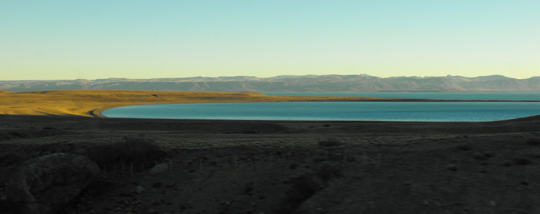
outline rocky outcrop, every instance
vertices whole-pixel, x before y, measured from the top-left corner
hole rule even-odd
[[[12,176],[6,186],[8,200],[25,214],[35,214],[54,213],[64,205],[68,203],[84,189],[100,172],[98,165],[84,156],[60,153],[55,153],[30,160],[22,164],[17,173]]]
[[[159,175],[167,173],[169,171],[169,167],[170,167],[168,163],[161,163],[156,165],[150,170],[150,174],[153,175]]]

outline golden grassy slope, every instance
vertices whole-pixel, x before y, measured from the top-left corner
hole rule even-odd
[[[196,92],[174,91],[110,90],[61,90],[59,91],[14,92],[0,92],[0,114],[21,115],[61,115],[96,116],[101,116],[100,112],[110,108],[122,106],[150,104],[185,103],[206,103],[229,102],[280,102],[303,101],[347,101],[378,100],[383,98],[367,97],[329,97],[289,96],[267,96],[262,94],[250,92]]]

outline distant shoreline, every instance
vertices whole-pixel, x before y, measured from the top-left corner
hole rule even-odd
[[[249,102],[540,102],[540,100],[452,100],[391,98],[369,97],[341,96],[268,96],[263,94],[252,92],[199,92],[177,91],[157,91],[135,90],[59,90],[54,91],[12,92],[8,92],[0,93],[0,114],[9,115],[72,115],[88,117],[105,117],[101,113],[108,109],[125,106],[159,104],[205,103],[226,103]]]

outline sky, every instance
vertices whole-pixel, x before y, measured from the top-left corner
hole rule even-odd
[[[536,0],[407,0],[355,1],[281,0],[157,0],[153,1],[125,0],[62,1],[56,0],[16,0],[0,2],[0,80],[38,80],[132,78],[136,79],[205,76],[246,76],[269,77],[283,75],[367,74],[380,77],[401,76],[438,76],[455,75],[471,77],[491,75],[501,75],[517,78],[527,78],[540,75],[540,1]]]

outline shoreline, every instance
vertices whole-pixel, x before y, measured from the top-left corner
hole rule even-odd
[[[540,100],[448,100],[426,99],[400,99],[388,98],[385,100],[360,100],[356,101],[352,100],[351,101],[345,100],[346,101],[341,100],[309,101],[285,101],[288,102],[540,102]],[[95,117],[104,118],[110,118],[103,115],[102,112],[110,109],[122,107],[133,106],[138,106],[136,105],[121,105],[117,106],[109,106],[94,110],[89,112],[89,114]],[[187,103],[161,103],[164,104],[189,104]],[[473,122],[496,122],[494,121],[470,121]],[[143,105],[162,105],[160,104],[140,104]],[[426,121],[413,121],[416,122],[428,122]],[[288,121],[286,120],[275,120],[278,121]],[[527,116],[530,117],[537,116],[539,115]],[[443,121],[433,121],[436,122],[445,122]],[[403,122],[411,122],[409,121],[400,121]],[[394,122],[400,122],[399,120]],[[245,103],[250,103],[249,101]],[[519,119],[518,117],[514,119]],[[504,121],[503,119],[499,121]],[[525,118],[527,117],[522,117]],[[293,121],[295,120],[290,120]],[[334,120],[329,120],[332,121]]]
[[[270,96],[252,92],[198,92],[176,91],[156,91],[134,90],[60,90],[54,91],[12,92],[0,93],[0,114],[13,115],[73,115],[87,117],[105,117],[101,113],[106,110],[118,107],[141,105],[166,104],[203,103],[227,103],[250,102],[540,102],[540,100],[454,100],[420,99],[392,98],[341,96]]]

